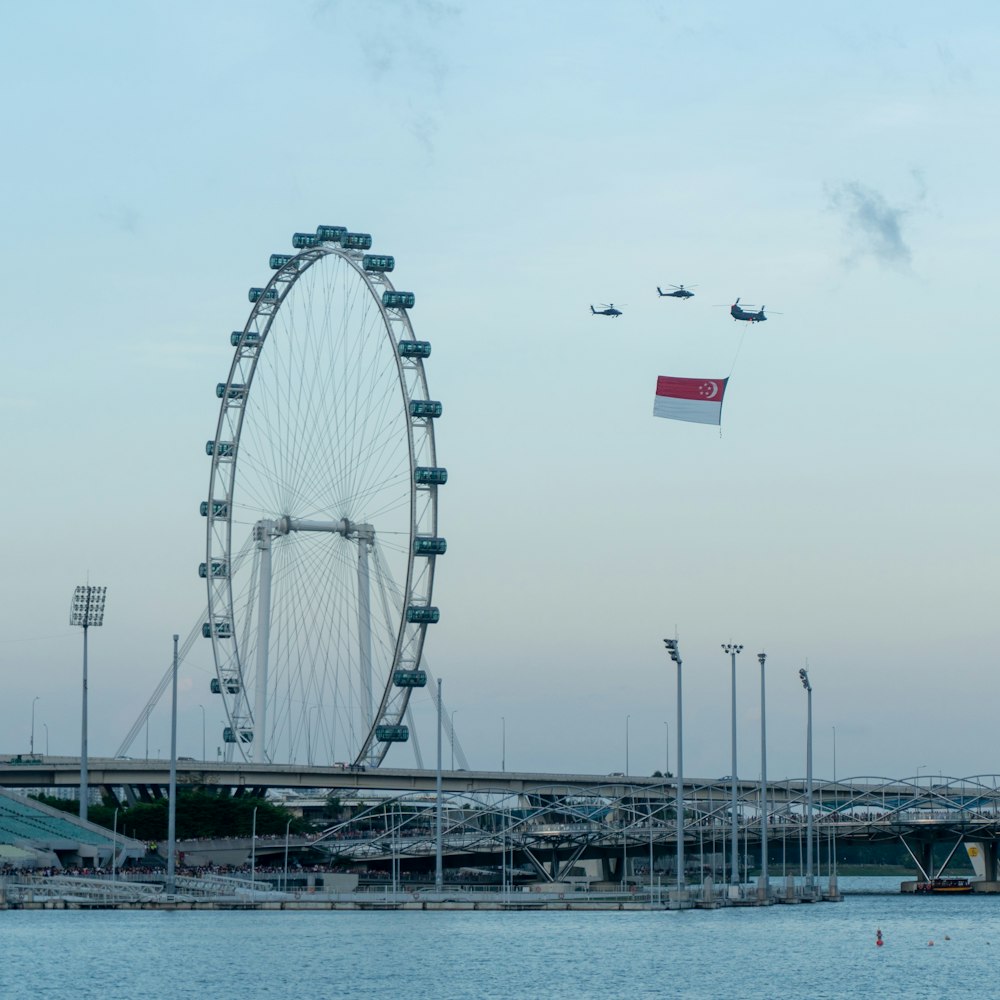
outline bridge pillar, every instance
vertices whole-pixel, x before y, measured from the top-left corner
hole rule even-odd
[[[921,867],[927,878],[933,878],[935,874],[933,867],[933,842],[929,840],[920,842],[918,846],[918,859]]]
[[[966,848],[969,859],[973,866],[976,877],[986,882],[998,881],[1000,860],[1000,842],[994,840],[967,842]]]
[[[614,857],[610,857],[606,855],[601,859],[602,867],[602,881],[615,881],[616,868],[621,859]]]

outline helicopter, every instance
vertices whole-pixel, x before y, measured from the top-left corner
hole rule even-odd
[[[730,308],[730,313],[734,320],[746,321],[751,323],[767,321],[767,317],[764,311],[765,307],[761,306],[759,310],[754,311],[752,307],[742,308],[739,304],[739,297]]]
[[[668,286],[672,291],[665,292],[657,285],[657,291],[660,297],[673,297],[685,300],[692,297],[696,294],[682,284],[680,285],[672,285]]]
[[[593,315],[603,315],[616,318],[622,314],[622,311],[614,306],[614,304],[605,304],[600,310],[596,310],[592,304],[590,307]]]

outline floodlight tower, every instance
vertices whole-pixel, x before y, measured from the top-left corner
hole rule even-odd
[[[686,883],[684,869],[684,792],[683,747],[682,671],[682,661],[677,639],[665,638],[663,641],[669,656],[676,666],[677,698],[677,772],[675,789],[676,809],[676,829],[677,879],[678,906],[682,904]]]
[[[808,892],[812,894],[813,884],[813,856],[812,845],[813,823],[812,754],[812,689],[807,669],[802,668],[798,671],[803,687],[807,693],[807,752],[806,756],[807,770],[806,782],[807,802],[807,839],[806,862],[806,885]]]
[[[106,587],[86,585],[76,586],[71,605],[70,625],[83,628],[82,710],[80,788],[79,817],[86,822],[88,811],[88,735],[87,731],[88,711],[88,632],[89,628],[103,625],[106,593]]]
[[[731,772],[730,778],[731,786],[731,844],[730,881],[731,895],[740,882],[738,844],[737,805],[737,715],[736,692],[736,656],[744,649],[742,644],[728,643],[722,645],[723,652],[731,657]]]

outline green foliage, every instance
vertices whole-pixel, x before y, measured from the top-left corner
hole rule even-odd
[[[176,817],[176,834],[178,839],[225,837],[250,837],[254,826],[254,811],[256,807],[256,832],[260,835],[283,835],[290,820],[290,833],[308,833],[311,829],[307,822],[292,815],[289,811],[262,798],[235,797],[199,789],[179,789]],[[147,841],[164,841],[168,834],[168,803],[165,798],[117,808],[117,830],[124,835]],[[108,804],[90,806],[87,819],[109,829],[114,829],[116,808]],[[79,810],[78,800],[66,800],[39,794],[37,800],[66,812],[77,814]]]

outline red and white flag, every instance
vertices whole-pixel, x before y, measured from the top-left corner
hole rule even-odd
[[[658,376],[653,412],[655,416],[684,421],[720,425],[722,402],[728,379],[701,379]]]

